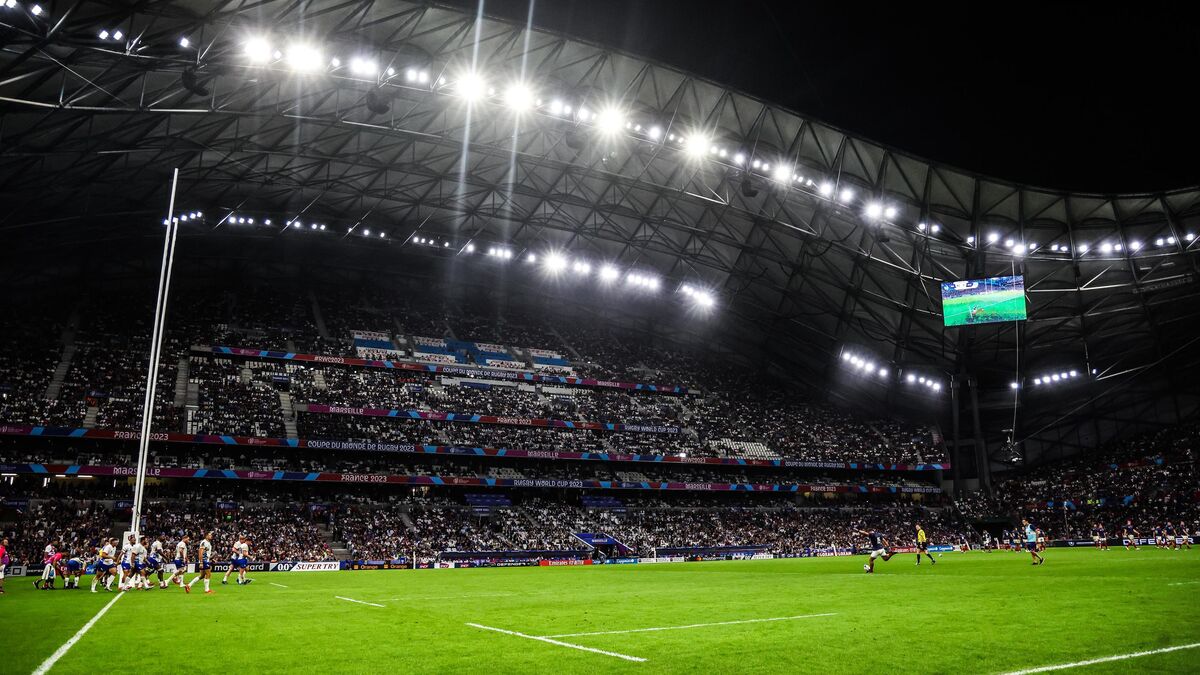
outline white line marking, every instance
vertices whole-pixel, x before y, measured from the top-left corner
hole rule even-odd
[[[269,582],[270,584],[271,585],[282,588],[288,588],[288,586],[280,584],[273,582]]]
[[[572,637],[647,632],[688,629],[705,627],[785,621],[819,617],[832,616],[837,613],[822,613],[816,614],[769,618],[754,619],[672,626],[643,628],[637,629],[602,631],[562,634],[543,636],[550,638]]]
[[[535,636],[513,631],[468,622],[466,625],[481,629],[533,640],[555,645],[612,657],[634,662],[646,662],[647,659],[614,652],[597,649],[555,640],[547,637]]]
[[[33,671],[33,675],[43,675],[49,671],[68,651],[75,643],[79,641],[118,600],[125,594],[122,592],[117,595],[94,616],[55,652]]]
[[[1187,585],[1200,584],[1200,581],[1191,581],[1187,582],[1179,582],[1167,584],[1170,586],[1178,586]]]
[[[407,601],[411,600],[416,601],[450,599],[475,598],[480,597],[508,597],[517,595],[516,593],[502,592],[496,593],[463,594],[455,595],[431,596],[412,596],[391,598],[392,601]],[[527,595],[537,595],[532,593]]]
[[[358,600],[341,596],[335,596],[335,598],[350,602],[382,608],[385,608],[385,605]]]
[[[1098,658],[1064,664],[1046,666],[1010,672],[1004,675],[1028,675],[1045,672],[1079,667],[1102,663],[1117,661],[1196,648],[1200,648],[1200,642],[1144,651]]]

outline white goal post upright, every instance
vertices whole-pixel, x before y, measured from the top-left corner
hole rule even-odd
[[[153,416],[161,346],[166,319],[166,312],[178,225],[178,221],[174,215],[174,209],[179,169],[174,168],[168,212],[166,220],[163,255],[160,271],[156,305],[150,344],[149,364],[146,383],[135,480],[135,488],[131,530],[135,537],[139,536],[151,427]]]

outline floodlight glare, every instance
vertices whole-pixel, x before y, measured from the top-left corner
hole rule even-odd
[[[591,272],[591,265],[585,261],[579,260],[574,263],[573,270],[578,275],[585,276]]]
[[[616,280],[620,274],[618,269],[611,265],[605,265],[600,269],[599,276],[602,281],[609,283]]]
[[[710,145],[710,141],[704,134],[696,133],[686,137],[685,141],[685,150],[688,155],[693,158],[699,158],[704,156]]]
[[[662,135],[662,129],[657,126],[653,126],[649,128],[647,134],[651,139],[656,141],[660,139]]]
[[[246,42],[245,47],[245,53],[251,63],[258,64],[266,63],[271,59],[272,53],[270,45],[266,40],[259,38],[255,38]]]
[[[619,132],[626,123],[623,113],[618,109],[614,107],[607,107],[599,112],[596,116],[595,121],[596,126],[602,133],[611,135]]]
[[[529,263],[535,263],[537,260],[537,256],[535,253],[531,252],[526,256],[526,261]]]
[[[910,373],[909,373],[906,378],[907,382],[911,383],[915,382],[917,378],[914,374]]]
[[[287,63],[294,71],[303,73],[312,72],[320,68],[324,61],[319,50],[309,45],[301,44],[294,44],[289,46],[286,55]]]
[[[509,107],[518,112],[523,112],[533,108],[535,100],[534,94],[530,88],[523,83],[514,83],[507,88],[504,94],[504,101]]]
[[[898,212],[896,208],[889,206],[884,211],[884,216],[890,220],[895,218]]]
[[[1017,256],[1023,256],[1026,252],[1027,248],[1025,244],[1018,243],[1013,246],[1013,253]]]
[[[992,232],[987,235],[987,239],[988,243],[996,243],[999,239],[1000,235],[996,232]]]
[[[787,182],[789,179],[792,173],[786,166],[782,165],[776,167],[773,175],[775,180],[779,182]]]
[[[39,5],[33,5],[31,9],[31,13],[35,16],[39,16],[43,13],[43,8]]]
[[[350,69],[352,74],[360,76],[373,76],[377,74],[378,70],[377,64],[373,61],[369,59],[356,57],[351,60],[350,65]]]
[[[552,252],[546,256],[544,265],[549,272],[554,273],[560,273],[566,269],[568,264],[568,261],[566,257],[560,253]]]
[[[822,196],[828,197],[832,195],[834,191],[834,185],[830,182],[823,182],[820,186],[819,191]]]
[[[485,81],[477,74],[473,72],[466,72],[459,76],[455,84],[455,89],[459,96],[468,102],[472,102],[481,99],[487,93],[487,87]]]
[[[876,202],[873,202],[867,205],[865,212],[868,218],[875,220],[880,218],[884,213],[884,209],[882,205]]]
[[[848,188],[844,188],[841,192],[839,196],[839,201],[843,204],[847,204],[853,199],[854,195],[854,191]]]
[[[842,360],[845,361],[849,361],[851,358],[851,354],[848,352],[843,352],[842,355]]]
[[[190,45],[190,40],[186,37],[181,37],[179,41],[179,45],[183,48],[188,48]]]

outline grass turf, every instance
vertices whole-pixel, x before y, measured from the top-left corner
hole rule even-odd
[[[1026,318],[1026,305],[1023,291],[998,291],[986,294],[966,295],[943,299],[944,326],[953,326],[1018,320]],[[979,313],[973,318],[970,312],[973,306],[980,309]]]
[[[1045,566],[1033,568],[1026,553],[946,553],[935,567],[914,565],[914,555],[897,555],[870,577],[862,572],[864,557],[589,567],[255,574],[251,586],[213,584],[217,595],[185,594],[177,588],[126,593],[53,668],[54,673],[93,673],[127,661],[148,672],[528,672],[767,672],[774,671],[995,673],[1200,642],[1200,551],[1053,549]],[[30,673],[115,596],[84,591],[35,592],[29,578],[8,578],[0,603],[0,673]],[[785,621],[560,638],[564,642],[648,659],[640,663],[474,628],[469,622],[540,636],[817,614],[835,615]],[[1196,672],[1200,648],[1087,667],[1089,673],[1128,671]],[[339,600],[336,595],[384,605],[376,607]]]

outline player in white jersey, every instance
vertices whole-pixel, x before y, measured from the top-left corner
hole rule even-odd
[[[131,536],[130,539],[134,541],[129,548],[129,560],[130,570],[127,575],[122,590],[131,590],[137,588],[148,588],[145,576],[143,572],[147,553],[146,547],[142,543]]]
[[[249,560],[248,557],[249,547],[247,539],[245,535],[240,535],[237,542],[233,543],[230,565],[222,580],[223,585],[227,584],[230,573],[236,570],[238,574],[237,584],[243,585],[252,581],[246,578],[246,574]]]
[[[149,543],[149,551],[144,572],[149,582],[149,575],[156,572],[158,577],[158,587],[163,590],[168,586],[164,578],[164,572],[163,568],[165,563],[164,546],[159,536]],[[144,538],[143,543],[147,542]]]
[[[132,575],[132,548],[134,544],[134,535],[130,534],[127,538],[127,541],[122,545],[120,557],[120,564],[118,568],[117,584],[119,589],[124,589],[126,582],[126,578]]]
[[[105,582],[105,590],[111,591],[111,586],[115,577],[115,569],[117,565],[115,558],[115,539],[110,539],[103,542],[103,546],[97,552],[95,566],[95,576],[93,580],[91,590],[95,594],[97,585],[101,582]]]
[[[203,540],[199,543],[198,547],[196,568],[199,574],[189,582],[189,586],[194,585],[197,580],[204,579],[205,594],[213,594],[214,592],[210,588],[213,548],[212,541],[214,533],[210,532],[205,535]]]
[[[51,590],[54,586],[55,573],[56,553],[55,541],[51,540],[46,546],[44,550],[44,565],[41,577],[33,582],[34,587],[41,590]]]
[[[183,580],[187,568],[188,560],[188,545],[190,538],[186,533],[180,539],[175,548],[175,556],[173,561],[175,568],[167,583],[173,582],[180,586],[186,593],[190,593],[190,585],[185,584]]]

